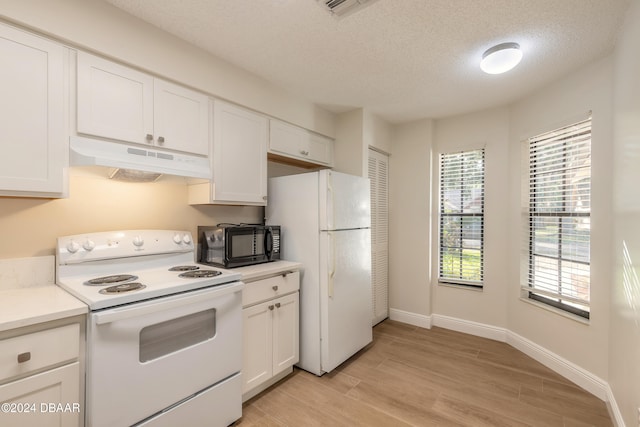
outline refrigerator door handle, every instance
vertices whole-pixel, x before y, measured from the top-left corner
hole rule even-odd
[[[327,174],[327,207],[326,211],[327,219],[327,228],[331,231],[334,227],[335,220],[334,207],[334,195],[332,183],[332,176],[329,171]]]
[[[333,299],[334,291],[334,278],[336,271],[335,248],[335,244],[334,237],[332,232],[328,232],[329,244],[329,259],[330,265],[328,281],[328,297]]]

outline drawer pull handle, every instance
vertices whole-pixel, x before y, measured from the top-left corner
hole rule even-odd
[[[269,310],[273,310],[274,309],[274,305],[269,305],[268,308]]]
[[[273,288],[272,289],[275,291],[279,290],[278,289],[278,286],[276,285],[271,287]]]
[[[279,302],[275,304],[276,308],[280,308],[281,306],[281,302],[280,304]]]
[[[26,352],[24,353],[18,354],[17,358],[17,362],[19,363],[23,363],[29,361],[31,358],[31,354],[30,352]]]

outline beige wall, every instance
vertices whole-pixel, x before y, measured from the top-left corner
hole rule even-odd
[[[362,109],[356,109],[343,113],[336,117],[336,139],[334,147],[334,169],[337,171],[359,176],[366,176],[366,170],[363,170],[363,124],[364,122]]]
[[[428,119],[413,122],[395,126],[391,135],[390,180],[389,213],[390,217],[389,232],[389,309],[416,314],[419,318],[431,315],[430,285],[430,269],[431,209],[430,188],[432,176],[432,143],[433,121]]]
[[[508,278],[508,322],[510,330],[561,356],[603,379],[607,378],[610,279],[611,275],[611,174],[612,166],[611,143],[611,96],[612,62],[610,57],[586,66],[565,78],[560,80],[513,105],[511,109],[510,136],[509,179],[511,183],[509,207],[509,232],[514,238],[510,239],[508,265],[510,270]],[[573,319],[533,305],[525,299],[521,300],[519,288],[521,246],[519,237],[523,226],[521,214],[521,141],[545,131],[552,130],[587,117],[588,111],[592,111],[592,182],[591,251],[591,319],[587,325]]]
[[[56,237],[91,232],[130,229],[174,229],[191,231],[195,237],[198,225],[214,225],[221,222],[251,222],[262,221],[263,209],[259,207],[217,206],[188,206],[187,201],[187,186],[184,178],[164,177],[154,183],[128,183],[109,180],[106,176],[107,168],[72,168],[70,176],[70,198],[53,200],[24,198],[0,198],[0,233],[3,237],[0,247],[0,258],[30,257],[55,254]]]
[[[625,25],[616,48],[614,83],[614,137],[613,141],[614,157],[614,236],[613,253],[615,257],[614,267],[615,271],[613,284],[611,288],[611,309],[609,357],[609,382],[626,426],[637,426],[640,403],[640,217],[640,54],[640,2],[635,1],[627,15]]]
[[[432,266],[433,312],[437,314],[500,327],[507,327],[507,267],[505,260],[508,255],[509,234],[505,225],[508,220],[507,212],[509,183],[508,179],[508,146],[509,112],[507,108],[500,108],[439,120],[435,122],[434,153],[434,172],[438,173],[438,157],[440,153],[448,153],[485,148],[485,227],[484,286],[482,291],[468,289],[437,284],[438,272],[438,223],[434,221],[432,232],[434,238],[432,244]],[[437,176],[432,191],[435,198],[439,193]],[[434,198],[433,205],[434,213],[438,210],[439,203]]]
[[[336,143],[334,149],[335,170],[342,172],[365,177],[368,175],[368,148],[373,147],[387,153],[391,152],[392,126],[388,122],[365,109],[355,109],[336,116]]]
[[[73,47],[92,51],[244,106],[330,136],[334,136],[334,115],[305,100],[298,98],[258,77],[215,57],[131,16],[100,0],[0,0],[0,18],[57,39]],[[131,184],[107,181],[104,170],[97,169],[99,175],[71,168],[70,199],[50,200],[0,197],[0,231],[5,238],[0,246],[0,258],[53,254],[56,236],[96,231],[133,228],[178,228],[195,232],[198,224],[214,224],[220,222],[254,222],[262,220],[262,209],[245,207],[188,206],[185,179],[167,177],[153,184]]]
[[[538,91],[511,106],[433,121],[426,120],[393,126],[391,151],[390,308],[421,316],[442,315],[477,324],[507,329],[606,381],[608,377],[609,351],[608,347],[610,287],[612,273],[611,240],[612,226],[611,219],[612,167],[611,134],[612,58],[604,58]],[[520,299],[521,208],[520,203],[521,169],[520,146],[523,139],[585,117],[589,111],[593,111],[592,212],[592,311],[589,325]],[[437,285],[437,199],[437,153],[484,147],[486,151],[486,172],[485,287],[481,292]]]
[[[329,136],[334,136],[334,115],[301,98],[296,97],[261,78],[207,53],[100,0],[0,0],[0,17],[49,35],[76,47],[92,51],[135,66],[147,71],[216,96]]]

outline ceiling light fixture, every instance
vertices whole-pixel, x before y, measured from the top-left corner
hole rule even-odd
[[[507,42],[497,45],[484,52],[480,65],[480,67],[485,73],[492,74],[500,74],[510,70],[518,64],[522,58],[522,52],[518,43]]]

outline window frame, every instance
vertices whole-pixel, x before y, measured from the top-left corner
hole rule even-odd
[[[484,146],[483,148],[443,153],[439,153],[439,182],[438,187],[439,191],[438,220],[438,283],[482,290],[484,285],[485,237],[485,209],[486,177],[486,154]],[[480,189],[480,212],[465,212],[463,208],[457,213],[445,212],[445,169],[445,158],[457,156],[472,156],[479,155],[482,163]],[[464,249],[463,237],[464,218],[480,218],[480,241],[478,249],[471,249],[479,251],[479,280],[472,280],[463,277]],[[445,246],[443,241],[444,235],[444,218],[456,218],[460,218],[460,248],[459,263],[460,273],[457,278],[443,273],[443,259]],[[460,188],[463,193],[464,178],[472,175],[461,171]],[[460,195],[461,203],[464,196]],[[472,187],[469,187],[467,191],[471,191]]]
[[[590,249],[592,236],[591,226],[592,172],[591,160],[592,156],[592,122],[590,117],[579,120],[555,130],[539,134],[526,140],[526,173],[522,175],[526,190],[524,197],[524,233],[527,237],[523,244],[526,248],[526,274],[522,275],[523,279],[521,285],[523,297],[563,311],[586,320],[590,320],[591,267]],[[544,173],[535,171],[533,166],[536,161],[533,156],[540,153],[534,149],[534,144],[539,144],[545,140],[562,141],[560,157],[563,167],[558,169],[561,174],[554,183],[559,186],[562,210],[546,212],[538,206],[545,197],[550,197],[554,189],[540,190],[538,186],[549,186],[548,181],[543,185],[536,181]],[[585,156],[589,159],[588,166],[582,166],[582,170],[587,170],[589,183],[588,192],[589,207],[587,211],[577,212],[570,209],[572,195],[569,183],[572,168],[570,163],[577,161],[581,156]],[[587,219],[589,223],[588,233],[588,261],[584,261],[564,255],[563,244],[580,242],[578,238],[569,234],[569,239],[563,240],[563,234],[567,233],[563,224],[566,219]],[[562,292],[566,283],[562,263],[572,263],[587,266],[586,275],[588,281],[586,291],[588,299],[576,298]],[[556,256],[535,252],[537,226],[535,220],[545,218],[558,220],[557,233]],[[550,291],[541,286],[534,290],[535,276],[541,274],[541,268],[536,269],[536,257],[543,257],[556,263],[557,292]],[[588,138],[580,139],[580,135],[588,135]],[[581,149],[579,144],[584,144],[587,148]],[[538,168],[544,168],[547,164],[541,164]],[[572,154],[572,149],[578,152]],[[581,286],[575,285],[576,290]]]

